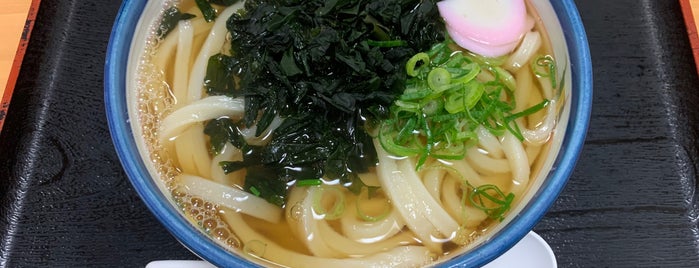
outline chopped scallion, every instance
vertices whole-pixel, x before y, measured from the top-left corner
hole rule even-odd
[[[440,159],[462,159],[468,147],[478,144],[478,137],[474,131],[480,124],[496,136],[502,136],[507,130],[520,140],[524,139],[519,126],[511,121],[518,118],[530,115],[546,107],[548,100],[517,113],[512,113],[516,107],[514,101],[515,77],[501,66],[503,58],[486,58],[466,52],[451,50],[448,40],[434,46],[428,51],[415,54],[406,62],[406,71],[409,77],[403,93],[391,106],[390,119],[383,122],[378,135],[381,144],[389,153],[399,156],[417,156],[417,170],[426,162],[428,157]],[[550,68],[555,65],[551,57],[540,57],[536,66],[544,71],[538,70],[536,75],[555,75]],[[494,77],[492,81],[483,81],[475,78],[484,70]]]
[[[256,196],[260,196],[260,191],[256,188],[253,186],[251,187],[250,188],[250,192]]]
[[[322,180],[318,179],[303,179],[305,180],[300,180],[296,181],[296,186],[300,187],[315,186],[320,185],[322,184]]]

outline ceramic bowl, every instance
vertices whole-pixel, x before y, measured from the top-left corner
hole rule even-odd
[[[574,2],[570,0],[530,0],[539,13],[550,36],[556,59],[567,59],[563,63],[559,60],[559,72],[565,80],[566,105],[562,112],[551,147],[559,153],[551,153],[543,168],[549,172],[543,172],[519,205],[513,208],[504,221],[484,238],[455,256],[437,264],[441,266],[473,267],[486,264],[513,246],[529,232],[547,211],[564,187],[574,169],[575,163],[582,149],[590,114],[592,98],[592,70],[586,35]],[[143,40],[147,23],[154,18],[150,15],[141,16],[148,6],[160,1],[126,0],[122,5],[113,28],[107,54],[105,73],[105,99],[109,126],[116,150],[128,177],[141,198],[156,217],[180,242],[197,255],[215,265],[222,267],[245,266],[254,264],[232,253],[211,240],[197,227],[192,224],[181,214],[161,180],[154,178],[150,161],[145,160],[137,145],[140,141],[135,137],[130,114],[134,109],[134,96],[127,93],[129,72],[133,71],[133,64],[128,64],[133,57],[132,48],[139,45],[133,40]]]

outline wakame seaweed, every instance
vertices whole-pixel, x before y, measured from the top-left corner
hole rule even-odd
[[[177,25],[180,20],[187,20],[195,17],[195,15],[187,13],[183,13],[176,7],[171,7],[164,11],[162,20],[155,34],[161,39],[165,38]]]
[[[223,94],[245,98],[245,116],[240,120],[222,119],[210,121],[206,128],[212,142],[212,150],[219,150],[225,139],[242,146],[244,153],[243,161],[220,163],[227,173],[247,167],[245,189],[281,206],[285,201],[288,182],[321,178],[338,179],[356,194],[364,186],[357,174],[377,165],[376,152],[367,129],[378,120],[386,118],[391,103],[403,91],[407,77],[404,66],[407,60],[417,52],[426,50],[443,40],[444,26],[436,7],[436,0],[411,1],[401,0],[375,1],[349,0],[272,1],[264,0],[250,0],[245,2],[245,9],[235,14],[226,21],[231,38],[230,58],[217,55],[210,60],[207,72],[217,82],[206,85],[207,91],[212,95]],[[257,126],[257,136],[269,126],[275,117],[284,118],[283,124],[273,131],[270,142],[262,147],[240,144],[239,128]],[[232,78],[234,73],[236,83],[231,83]]]
[[[229,6],[235,4],[240,0],[195,0],[196,5],[202,13],[203,16],[207,22],[211,22],[215,20],[217,15],[216,14],[216,8],[212,4],[223,6]]]

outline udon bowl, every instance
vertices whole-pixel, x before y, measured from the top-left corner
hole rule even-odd
[[[527,234],[544,215],[560,193],[574,170],[575,163],[582,149],[590,114],[592,98],[592,71],[586,35],[573,0],[529,0],[537,9],[549,34],[555,56],[559,61],[559,70],[564,80],[565,105],[561,112],[561,119],[556,126],[556,134],[552,139],[552,152],[544,162],[542,172],[518,205],[512,208],[503,222],[472,247],[435,265],[442,266],[476,267],[488,263],[509,249]],[[115,22],[107,52],[105,71],[105,98],[107,115],[112,138],[121,163],[136,191],[158,220],[185,246],[198,256],[219,267],[250,266],[255,264],[235,254],[216,243],[184,217],[161,181],[153,176],[151,164],[139,150],[129,114],[132,99],[127,92],[127,74],[133,71],[128,62],[134,61],[132,40],[143,39],[145,34],[144,11],[149,3],[145,0],[125,0],[122,5]]]

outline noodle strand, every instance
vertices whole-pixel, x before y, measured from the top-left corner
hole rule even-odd
[[[219,52],[220,52],[225,40],[227,34],[226,23],[228,18],[241,8],[243,1],[242,1],[228,7],[218,16],[215,22],[192,67],[189,82],[188,101],[191,102],[202,98],[204,79],[206,72],[208,62],[210,57]]]

